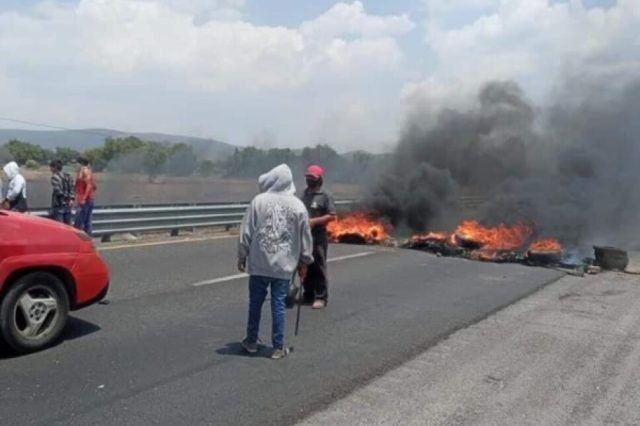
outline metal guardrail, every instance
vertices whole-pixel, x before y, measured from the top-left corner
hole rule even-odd
[[[136,205],[107,206],[95,207],[93,214],[93,235],[99,237],[108,242],[113,234],[140,233],[158,231],[170,231],[172,235],[177,235],[180,230],[207,227],[224,227],[228,229],[241,223],[245,211],[249,204],[247,201],[239,203],[211,203]],[[467,209],[476,209],[486,200],[482,196],[465,196],[460,199],[461,205]],[[339,211],[343,211],[356,204],[356,200],[338,200],[335,204]],[[40,209],[30,213],[43,217],[48,217],[48,210]]]
[[[224,227],[228,229],[241,223],[244,214],[249,204],[250,203],[216,203],[184,205],[122,206],[115,206],[96,207],[93,212],[93,235],[99,237],[108,242],[113,234],[140,233],[156,231],[170,231],[172,235],[177,235],[180,230],[207,227]],[[353,204],[354,200],[338,200],[335,205],[341,210],[347,208]],[[47,218],[49,211],[42,209],[31,211],[31,214]]]

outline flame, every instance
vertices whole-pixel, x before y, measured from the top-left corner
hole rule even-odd
[[[444,232],[433,232],[415,235],[408,241],[407,248],[425,248],[441,253],[460,253],[470,259],[483,261],[502,262],[511,262],[520,260],[531,252],[540,252],[557,253],[563,250],[561,243],[555,239],[545,239],[536,241],[528,245],[535,233],[535,228],[533,224],[525,223],[517,223],[513,225],[500,224],[492,227],[484,226],[475,220],[466,220],[459,224],[455,231],[451,234]],[[453,248],[453,251],[446,250],[446,247]]]
[[[379,243],[389,239],[388,228],[384,223],[372,219],[363,213],[357,212],[344,217],[339,218],[327,225],[327,229],[329,236],[332,241],[338,241],[342,238],[348,236],[357,236],[362,238],[368,243]]]
[[[497,260],[500,254],[500,250],[486,249],[480,249],[470,252],[470,258],[474,260],[485,261],[493,261]]]
[[[530,239],[534,231],[533,226],[526,224],[517,224],[510,226],[502,224],[494,227],[483,227],[478,221],[472,220],[468,220],[459,225],[455,232],[456,239],[471,242],[487,250],[514,250],[524,245],[527,240]]]
[[[410,239],[415,242],[429,241],[446,242],[450,237],[449,233],[444,232],[431,232],[427,234],[414,235]]]
[[[562,251],[563,247],[559,241],[555,239],[545,239],[536,241],[529,246],[529,251],[540,252],[557,252]]]

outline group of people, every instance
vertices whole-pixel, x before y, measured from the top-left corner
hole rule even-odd
[[[256,353],[258,349],[261,312],[268,290],[271,294],[273,360],[288,356],[289,350],[285,345],[286,297],[297,272],[303,287],[303,296],[299,303],[311,304],[314,309],[324,309],[328,302],[327,252],[328,246],[327,224],[336,218],[336,209],[332,195],[323,188],[324,169],[317,165],[310,165],[305,172],[306,188],[300,198],[296,197],[296,190],[291,169],[285,163],[260,176],[258,180],[260,193],[252,200],[241,225],[238,247],[238,270],[249,273],[249,311],[246,336],[242,343],[244,350],[250,353]]]
[[[69,173],[63,171],[63,163],[59,160],[54,160],[50,163],[52,194],[51,199],[50,218],[68,225],[72,224],[72,207],[76,205],[75,227],[91,235],[92,231],[92,213],[96,190],[95,179],[88,160],[81,156],[77,161],[79,167],[75,182]],[[4,166],[3,170],[8,182],[6,191],[0,191],[2,201],[1,205],[2,209],[24,213],[28,211],[27,194],[27,182],[21,173],[18,165],[14,160]],[[0,179],[0,189],[4,188]]]
[[[260,193],[252,201],[244,217],[241,227],[238,248],[238,270],[249,273],[249,311],[246,336],[241,345],[248,353],[255,353],[258,349],[261,312],[267,293],[271,293],[273,359],[284,358],[290,351],[285,345],[285,334],[286,300],[297,273],[304,291],[302,298],[298,303],[309,304],[314,309],[324,309],[328,302],[327,254],[328,246],[327,224],[336,218],[336,210],[332,195],[323,188],[324,169],[317,165],[310,165],[305,172],[306,188],[299,199],[296,195],[296,190],[291,169],[285,163],[260,176],[258,180]],[[91,217],[97,187],[94,176],[87,159],[80,157],[77,161],[79,167],[75,182],[71,176],[63,170],[63,164],[59,159],[50,162],[52,192],[50,218],[66,224],[71,224],[72,208],[75,202],[76,212],[75,227],[91,235]],[[19,212],[27,212],[27,184],[16,162],[9,162],[3,169],[8,181],[6,193],[1,194],[2,208]]]
[[[63,171],[63,163],[59,160],[53,160],[50,164],[52,192],[50,214],[51,219],[70,225],[71,223],[72,209],[75,202],[76,208],[76,212],[74,226],[79,229],[90,235],[92,234],[92,215],[97,187],[94,176],[88,160],[84,157],[80,157],[76,160],[79,166],[75,182],[69,173]]]

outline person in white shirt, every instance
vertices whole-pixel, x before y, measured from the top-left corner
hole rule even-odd
[[[19,165],[13,161],[6,164],[3,169],[5,174],[9,180],[6,195],[4,196],[2,206],[6,209],[14,211],[23,212],[27,212],[27,200],[26,181],[20,172]]]

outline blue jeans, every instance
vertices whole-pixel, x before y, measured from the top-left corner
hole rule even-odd
[[[247,338],[248,342],[253,343],[258,340],[262,306],[265,300],[270,285],[271,289],[272,332],[272,343],[274,348],[279,349],[284,348],[284,336],[286,312],[285,301],[288,291],[290,280],[273,278],[260,276],[250,276],[249,281],[249,312],[247,328]]]
[[[76,212],[76,216],[74,226],[78,229],[83,231],[90,236],[92,235],[92,215],[94,204],[93,200],[87,200],[83,205],[78,208]]]
[[[50,216],[53,220],[64,223],[64,224],[71,225],[71,211],[70,207],[53,207],[51,210],[51,214]]]

